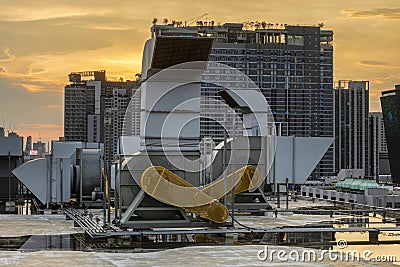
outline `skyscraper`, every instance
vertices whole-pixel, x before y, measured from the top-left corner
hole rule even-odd
[[[382,92],[381,101],[382,111],[384,122],[385,131],[390,165],[391,175],[394,183],[400,183],[400,164],[399,166],[400,158],[400,85],[396,85],[395,89]]]
[[[366,175],[370,175],[369,160],[369,81],[352,81],[340,80],[335,90],[335,130],[336,134],[335,145],[335,172],[337,173],[342,169],[363,169]]]
[[[124,115],[132,95],[138,86],[136,81],[107,81],[105,71],[89,71],[87,72],[76,72],[69,74],[70,85],[65,86],[64,113],[64,133],[65,141],[75,141],[105,143],[106,156],[108,159],[108,154],[110,149],[112,160],[117,151],[118,137],[121,135]],[[89,77],[93,80],[83,80],[82,77]]]
[[[380,175],[390,175],[390,169],[388,153],[384,125],[383,116],[381,112],[371,112],[369,115],[369,132],[370,136],[369,140],[370,146],[370,158],[369,156],[370,164],[370,172],[372,176],[377,177]]]
[[[65,86],[64,95],[64,136],[66,141],[98,142],[100,142],[100,131],[97,131],[97,125],[100,126],[100,103],[101,85],[102,81],[105,81],[105,73],[101,72],[91,72],[73,73],[69,74],[70,85]],[[92,81],[82,80],[82,76],[93,76],[96,75]],[[96,129],[92,129],[94,125],[96,125]],[[89,128],[89,122],[91,127]]]
[[[324,30],[317,26],[292,26],[261,23],[226,23],[221,26],[214,26],[214,23],[197,23],[197,26],[179,27],[174,24],[164,25],[153,25],[151,30],[153,35],[160,36],[180,36],[205,37],[214,39],[210,57],[210,61],[226,64],[239,70],[251,78],[258,86],[270,104],[275,120],[280,126],[282,135],[334,137],[333,60],[333,32],[329,30]],[[207,82],[202,85],[202,108],[204,117],[201,121],[201,137],[211,137],[217,142],[223,139],[224,131],[216,120],[223,116],[223,112],[213,111],[213,99],[220,99],[217,93],[222,87],[214,85],[217,81],[221,85],[221,75],[206,74],[204,78]],[[317,167],[313,174],[315,178],[326,175],[332,175],[334,162],[333,149],[330,149]],[[228,87],[233,87],[241,82],[231,78],[222,83]]]

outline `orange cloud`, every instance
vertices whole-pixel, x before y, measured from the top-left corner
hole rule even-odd
[[[28,90],[29,91],[34,92],[43,91],[47,88],[46,87],[38,85],[32,84],[27,84],[21,83],[20,86],[21,86]]]
[[[19,86],[29,91],[34,93],[42,91],[53,92],[63,92],[64,83],[52,80],[50,80],[38,77],[32,77],[36,73],[30,69],[28,73],[29,74],[25,74],[10,72],[9,73],[5,67],[0,67],[0,77],[5,78],[15,87]]]
[[[19,127],[23,128],[38,129],[46,129],[50,128],[55,129],[63,129],[63,127],[62,125],[52,124],[29,124],[23,123],[19,125],[21,126]]]
[[[0,12],[0,17],[2,21],[17,22],[21,22],[34,21],[54,19],[61,18],[69,18],[91,16],[103,16],[110,13],[110,10],[106,9],[97,9],[93,8],[91,9],[73,8],[66,6],[56,6],[37,7],[26,8],[22,7],[15,8],[8,8],[3,6]]]
[[[10,53],[10,49],[8,47],[4,47],[0,50],[2,51],[2,55],[0,57],[0,62],[4,62],[11,61],[15,59],[15,55],[14,55]]]
[[[39,108],[41,109],[59,109],[64,107],[60,105],[51,105],[49,106],[43,106]]]
[[[369,10],[342,10],[342,13],[345,13],[348,17],[355,18],[367,18],[378,17],[388,19],[400,19],[400,8],[375,8],[377,9]]]
[[[364,66],[372,67],[383,68],[389,68],[393,69],[400,68],[400,67],[392,66],[385,62],[370,60],[365,60],[357,62],[357,64]]]

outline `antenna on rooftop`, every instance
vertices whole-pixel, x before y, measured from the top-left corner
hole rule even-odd
[[[200,16],[187,20],[184,21],[184,26],[186,27],[192,25],[194,22],[199,20],[204,17],[208,15],[209,14],[205,13]]]
[[[15,128],[13,125],[12,119],[9,124],[9,131],[14,132]]]

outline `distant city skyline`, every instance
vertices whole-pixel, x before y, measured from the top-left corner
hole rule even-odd
[[[380,111],[379,95],[381,91],[393,88],[395,84],[400,83],[397,45],[400,39],[396,33],[400,25],[400,5],[395,1],[332,1],[322,0],[317,2],[304,0],[268,1],[254,1],[250,3],[243,1],[203,1],[196,3],[184,1],[119,1],[118,5],[105,0],[93,1],[56,1],[44,0],[29,2],[18,0],[4,0],[0,12],[0,116],[4,121],[0,121],[9,131],[13,130],[25,137],[31,135],[34,140],[41,138],[45,142],[63,135],[63,88],[68,82],[68,73],[75,71],[97,70],[106,69],[110,79],[126,78],[134,81],[136,73],[140,72],[143,44],[150,36],[150,29],[153,18],[158,18],[158,23],[163,23],[163,19],[183,21],[188,21],[207,13],[201,20],[217,23],[255,21],[293,25],[301,24],[316,25],[322,22],[326,29],[334,30],[334,80],[349,79],[370,81],[370,111]]]

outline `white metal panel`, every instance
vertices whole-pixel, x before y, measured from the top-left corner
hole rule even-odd
[[[142,79],[147,79],[147,73],[151,65],[155,43],[156,38],[153,38],[146,41],[143,53],[142,62],[142,70],[141,75],[142,73]]]
[[[138,136],[123,136],[119,137],[119,148],[118,153],[120,154],[131,155],[139,151],[140,149],[140,137]]]
[[[76,149],[78,148],[82,148],[83,145],[82,142],[54,142],[53,140],[52,147],[52,154],[54,158],[70,158],[76,153]]]
[[[13,170],[13,174],[38,198],[41,203],[45,204],[46,202],[47,174],[48,159],[40,158],[29,161],[25,163]]]
[[[290,183],[303,184],[329,148],[333,141],[333,138],[325,137],[294,137],[278,136],[277,140],[275,160],[274,166],[276,182],[279,183],[285,183],[287,177]]]

